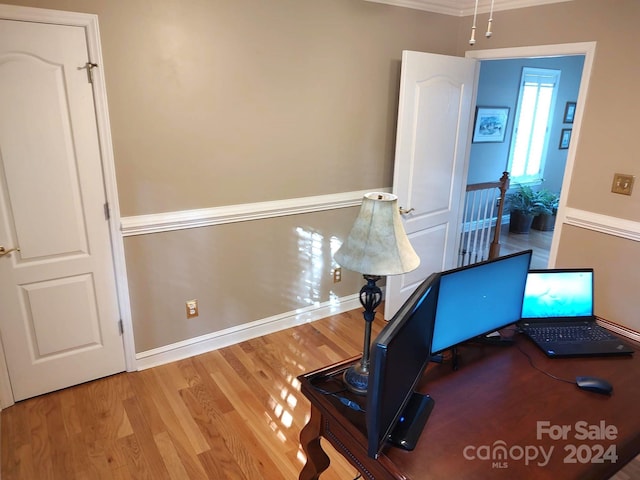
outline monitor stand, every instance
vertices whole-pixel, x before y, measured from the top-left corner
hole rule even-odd
[[[422,394],[414,392],[402,413],[396,425],[389,436],[389,440],[392,444],[405,450],[413,450],[434,406],[435,402],[429,395]]]
[[[503,337],[499,332],[495,332],[482,336],[476,337],[474,340],[475,342],[488,345],[505,346],[509,346],[514,344],[514,339],[512,338]]]

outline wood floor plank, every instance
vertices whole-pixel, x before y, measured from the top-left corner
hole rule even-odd
[[[300,419],[289,413],[290,405],[287,401],[287,397],[294,389],[291,384],[298,374],[297,362],[276,361],[270,351],[274,347],[265,342],[258,351],[253,354],[254,361],[250,363],[254,365],[255,370],[251,373],[244,363],[242,369],[236,361],[232,363],[233,359],[240,360],[236,357],[232,357],[232,351],[221,352],[227,362],[235,366],[234,369],[238,374],[251,375],[251,390],[261,404],[268,406],[275,415],[279,417],[281,422],[289,423],[289,426]],[[241,358],[247,358],[237,348],[234,352]],[[301,429],[305,424],[297,423],[297,427]],[[289,417],[291,424],[287,419]],[[274,363],[277,367],[273,367]]]
[[[210,448],[199,432],[195,436],[202,441],[202,445],[197,442],[191,442],[190,435],[183,429],[183,425],[193,425],[197,428],[177,392],[178,402],[170,403],[156,371],[148,371],[152,374],[145,377],[146,388],[150,393],[143,408],[153,410],[157,427],[154,434],[156,445],[166,447],[166,453],[172,455],[169,461],[173,462],[173,450],[183,464],[183,468],[187,468],[191,472],[190,476],[185,478],[207,478],[196,455]],[[178,413],[173,409],[173,405],[180,405]],[[147,405],[148,401],[152,401],[152,405]],[[160,454],[164,457],[162,450]],[[181,411],[183,415],[179,416]]]
[[[33,460],[33,467],[35,478],[45,480],[54,479],[52,457],[52,444],[49,440],[49,433],[46,418],[47,410],[49,405],[47,400],[51,397],[44,396],[33,399],[29,404],[28,411],[30,424],[31,440],[31,453]]]
[[[67,441],[70,447],[76,480],[83,480],[87,478],[98,480],[107,480],[113,477],[109,463],[105,455],[101,453],[96,455],[89,455],[86,443],[85,438],[81,433],[77,433],[68,437]]]
[[[541,231],[533,229],[527,234],[522,234],[510,233],[508,223],[502,226],[500,244],[501,242],[500,254],[505,255],[529,249],[533,250],[531,264],[531,268],[543,269],[548,267],[550,249],[554,231]]]
[[[81,430],[80,434],[84,443],[85,452],[91,462],[91,468],[100,472],[105,462],[113,468],[127,464],[127,460],[117,442],[117,438],[122,438],[133,432],[123,407],[120,395],[129,396],[121,392],[116,394],[110,387],[119,388],[111,382],[112,376],[97,382],[92,382],[74,387],[70,389],[74,395],[77,415]],[[100,399],[105,395],[112,399],[108,401]],[[122,376],[128,383],[128,377]]]
[[[321,442],[323,449],[331,459],[330,467],[322,475],[326,476],[326,480],[350,480],[356,478],[358,475],[358,471],[347,461],[345,457],[338,453],[330,443],[323,438]],[[324,476],[321,480],[325,480]]]
[[[169,409],[172,415],[168,417],[168,412],[162,416],[168,429],[174,433],[179,429],[183,431],[193,450],[196,455],[205,451],[209,450],[209,446],[189,412],[180,395],[179,390],[189,387],[184,378],[176,374],[177,370],[174,363],[155,368],[154,372]]]
[[[245,478],[228,445],[226,435],[229,434],[227,427],[223,424],[221,416],[214,406],[206,397],[206,389],[201,385],[195,385],[181,390],[182,397],[211,447],[209,451],[203,452],[199,457],[206,471],[210,472],[213,464],[215,466],[216,478],[236,478],[241,479]],[[213,454],[215,454],[215,461],[213,461]]]
[[[22,478],[20,472],[23,467],[24,450],[28,451],[30,456],[30,437],[28,434],[28,417],[26,414],[26,401],[11,407],[11,414],[5,414],[2,418],[0,435],[2,439],[11,439],[13,442],[3,441],[0,452],[2,463],[2,475],[17,479]],[[31,463],[30,458],[28,463]]]
[[[150,430],[150,434],[154,436],[165,431],[165,424],[158,409],[157,403],[161,403],[162,392],[157,383],[152,370],[143,370],[145,371],[135,372],[131,377],[131,383],[135,396],[131,402],[125,401],[125,405],[137,405],[144,416],[144,419]],[[136,420],[130,418],[130,424]],[[134,427],[134,432],[138,432]]]
[[[48,441],[51,447],[52,478],[67,478],[70,480],[75,480],[75,472],[73,460],[73,452],[65,428],[62,407],[60,401],[60,394],[46,397],[47,406],[46,415],[47,429],[49,436]]]
[[[165,465],[168,471],[171,480],[181,480],[190,477],[187,473],[184,465],[174,445],[168,432],[164,431],[154,435],[154,440]]]
[[[21,480],[31,480],[37,478],[36,467],[33,456],[31,445],[23,445],[17,449],[16,456],[16,469],[12,471],[15,476],[14,478]],[[7,476],[3,474],[3,480]]]
[[[278,461],[280,455],[275,455],[271,447],[266,445],[258,439],[254,433],[253,426],[246,421],[236,410],[225,414],[225,417],[233,429],[238,433],[238,437],[243,439],[243,447],[250,456],[255,460],[260,472],[259,478],[296,478],[297,471],[294,465],[289,462]]]
[[[123,467],[118,467],[111,470],[111,476],[109,480],[135,480],[133,476],[131,475],[127,466],[121,466]],[[90,477],[78,478],[78,480],[93,480],[95,477],[88,476]]]
[[[208,399],[215,407],[217,412],[221,414],[232,411],[234,407],[232,403],[226,395],[221,390],[218,384],[214,380],[208,370],[204,367],[200,357],[196,357],[192,359],[194,368],[198,375],[200,385],[206,388]]]
[[[135,433],[131,436],[125,437],[127,440],[126,444],[128,447],[129,459],[134,461],[129,466],[135,466],[139,472],[149,475],[155,480],[169,480],[169,475],[153,439],[153,430],[149,423],[149,418],[156,418],[157,413],[143,409],[138,397],[125,399],[123,403],[132,427]],[[145,402],[145,407],[149,405],[149,402]]]
[[[246,480],[242,473],[238,470],[229,471],[224,469],[224,463],[220,461],[220,459],[217,454],[211,451],[207,451],[200,454],[199,455],[200,460],[205,470],[208,474],[210,480],[217,480],[223,478],[233,480]]]
[[[69,437],[81,433],[82,430],[77,410],[74,392],[72,388],[70,388],[57,392],[57,394],[64,421],[64,427],[66,432]]]
[[[154,478],[149,465],[143,453],[135,434],[133,434],[118,440],[118,444],[127,458],[126,468],[129,476],[136,479],[145,480],[153,480]],[[167,474],[165,478],[169,475]]]
[[[156,445],[170,475],[173,478],[183,471],[189,470],[189,475],[178,478],[189,478],[206,479],[206,475],[198,459],[197,454],[192,445],[187,434],[182,427],[182,423],[176,414],[164,393],[163,387],[155,370],[147,370],[137,377],[137,381],[133,383],[133,388],[141,402],[142,408],[147,418]],[[192,418],[187,414],[183,418],[187,419]],[[180,404],[184,405],[180,398]],[[204,448],[208,450],[208,445]]]
[[[260,383],[241,365],[233,365],[225,362],[221,364],[221,371],[216,381],[234,403],[236,411],[253,425],[255,432],[266,447],[277,441],[278,449],[281,445],[285,449],[297,448],[298,439],[282,432],[290,427],[289,419],[292,412],[283,405],[279,397],[266,393]],[[247,385],[242,387],[236,386],[239,371],[244,377]],[[227,361],[231,358],[231,352],[227,351],[219,354]],[[247,380],[247,376],[252,378]]]
[[[183,443],[182,439],[177,439],[174,435],[174,430],[170,430],[167,432],[176,454],[183,466],[186,473],[185,478],[192,480],[206,480],[208,475],[195,451],[189,448]]]

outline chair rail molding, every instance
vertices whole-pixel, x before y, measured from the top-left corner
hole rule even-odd
[[[564,209],[564,215],[563,224],[570,225],[635,241],[640,241],[640,222],[610,216],[582,210],[574,208],[568,207]]]
[[[373,191],[390,192],[390,187],[323,195],[271,201],[188,210],[125,217],[121,217],[121,229],[123,237],[225,224],[299,214],[310,213],[359,206],[365,193]]]

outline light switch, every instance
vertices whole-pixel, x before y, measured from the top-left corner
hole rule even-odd
[[[632,175],[616,173],[615,172],[611,192],[626,195],[631,195],[635,177]]]

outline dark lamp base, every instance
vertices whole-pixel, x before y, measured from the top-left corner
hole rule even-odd
[[[375,283],[382,277],[375,275],[364,275],[367,284],[362,287],[360,291],[360,301],[364,309],[363,314],[365,322],[365,329],[363,353],[361,361],[357,364],[351,366],[343,375],[343,379],[347,389],[356,394],[365,395],[367,391],[369,375],[370,350],[371,336],[371,324],[374,320],[376,307],[381,303],[382,297],[382,291]]]
[[[368,370],[364,371],[360,362],[351,366],[343,373],[343,378],[346,388],[353,393],[361,395],[366,395],[368,386],[369,373]]]

